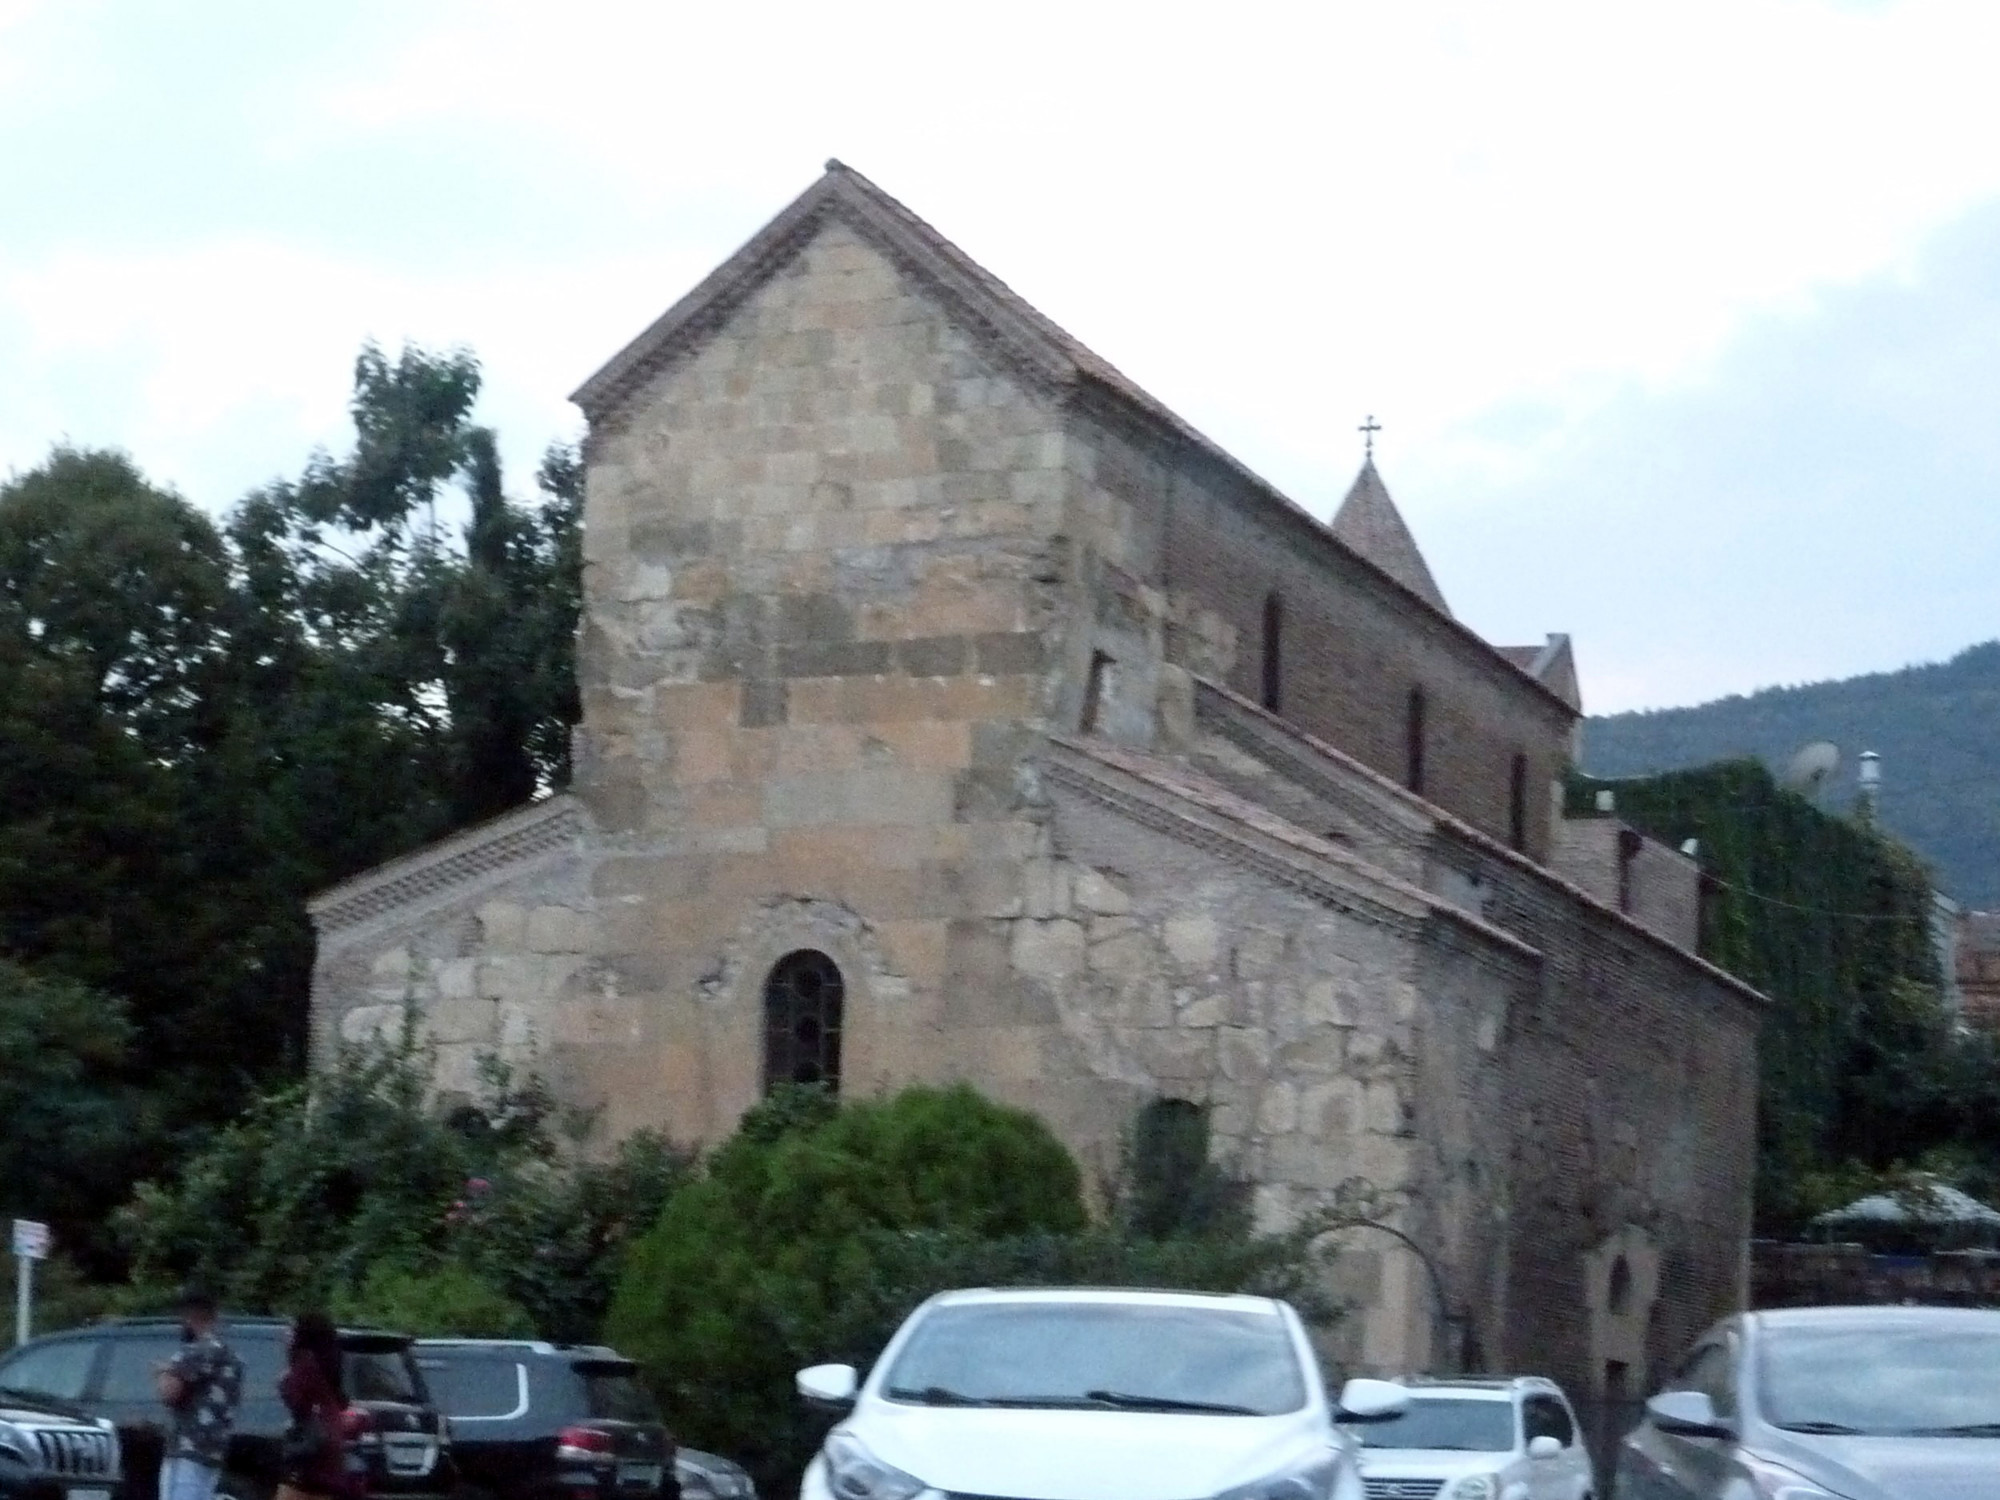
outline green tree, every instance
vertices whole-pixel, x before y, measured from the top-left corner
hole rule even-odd
[[[94,1251],[104,1203],[122,1192],[136,1154],[144,1151],[147,1126],[137,1092],[126,1079],[134,1030],[120,1001],[69,980],[39,976],[14,963],[0,960],[0,1054],[7,1062],[0,1074],[0,1218],[20,1217],[49,1221],[64,1249]]]

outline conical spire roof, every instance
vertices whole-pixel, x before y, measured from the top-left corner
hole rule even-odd
[[[1409,529],[1396,508],[1370,456],[1365,463],[1332,521],[1331,530],[1340,541],[1446,615],[1450,613]]]

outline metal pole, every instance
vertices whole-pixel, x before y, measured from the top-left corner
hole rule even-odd
[[[16,1345],[25,1344],[31,1336],[31,1321],[33,1262],[29,1256],[16,1256]]]

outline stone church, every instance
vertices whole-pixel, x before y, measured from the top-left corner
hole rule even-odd
[[[1750,1206],[1759,995],[1695,956],[1700,880],[1692,862],[1604,816],[1565,820],[1558,792],[1581,712],[1570,641],[1494,647],[1453,617],[1371,460],[1329,526],[1260,480],[858,173],[838,164],[579,389],[589,425],[575,787],[323,893],[313,1019],[318,1054],[414,1020],[436,1042],[441,1091],[468,1090],[482,1055],[526,1059],[618,1131],[657,1126],[683,1142],[715,1142],[776,1081],[817,1079],[851,1096],[953,1078],[1040,1113],[1091,1169],[1109,1168],[1137,1108],[1162,1096],[1208,1106],[1218,1155],[1253,1182],[1261,1221],[1278,1227],[1354,1177],[1391,1196],[1399,1238],[1353,1230],[1342,1254],[1346,1357],[1378,1370],[1445,1368],[1464,1358],[1559,1376],[1581,1395],[1634,1394],[1688,1336],[1741,1299]]]

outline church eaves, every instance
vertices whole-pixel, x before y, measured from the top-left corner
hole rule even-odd
[[[1451,614],[1407,526],[1393,502],[1371,458],[1366,461],[1331,523],[1333,534],[1348,547],[1442,613]]]

